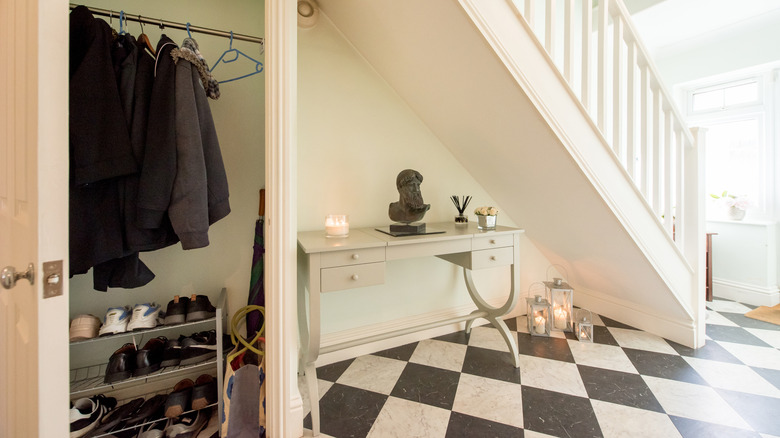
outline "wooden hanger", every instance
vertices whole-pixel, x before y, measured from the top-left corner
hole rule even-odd
[[[260,217],[264,217],[265,209],[265,189],[260,189],[259,194],[259,215]]]
[[[156,52],[153,45],[146,34],[144,32],[143,27],[143,23],[139,14],[139,22],[141,26],[141,31],[142,33],[138,36],[137,41],[142,44],[143,44],[145,49],[146,49],[150,52],[152,56],[156,56]]]

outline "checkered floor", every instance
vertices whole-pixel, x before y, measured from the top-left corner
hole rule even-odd
[[[603,317],[595,317],[595,344],[577,342],[571,334],[556,333],[554,338],[530,337],[523,317],[506,321],[511,330],[517,332],[521,366],[515,370],[499,332],[489,326],[475,327],[469,337],[462,331],[318,368],[322,436],[341,437],[653,437],[780,437],[780,327],[742,316],[754,306],[719,299],[707,304],[707,345],[697,351]],[[301,382],[306,410],[305,427],[311,429],[305,385]]]

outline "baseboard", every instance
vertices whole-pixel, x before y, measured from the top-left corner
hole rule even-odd
[[[780,292],[777,287],[773,288],[768,288],[751,284],[713,278],[713,296],[718,297],[758,306],[772,306],[780,304]]]
[[[679,320],[671,319],[665,316],[649,313],[645,309],[639,308],[636,304],[594,291],[581,288],[578,288],[575,295],[575,306],[585,308],[599,315],[603,315],[609,318],[686,346],[693,348],[703,345],[703,339],[697,340],[694,321],[688,320]]]
[[[477,308],[473,303],[447,309],[370,325],[322,335],[321,347],[353,341],[395,330],[415,327],[468,314]],[[315,363],[317,367],[407,344],[456,332],[465,329],[465,322],[461,322],[420,331],[405,335],[335,351],[320,355]],[[491,306],[498,307],[506,302],[506,296],[485,300]],[[504,317],[505,319],[524,313],[518,309],[525,309],[525,305],[519,301],[517,307]],[[474,322],[474,326],[482,325],[488,321],[481,318]]]

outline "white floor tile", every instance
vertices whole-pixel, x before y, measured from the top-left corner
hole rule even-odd
[[[669,416],[665,414],[611,403],[592,399],[591,403],[600,426],[604,438],[653,438],[657,437],[674,438],[681,437]]]
[[[736,313],[744,314],[752,309],[742,304],[737,302],[715,299],[711,302],[707,302],[706,305],[707,307],[719,312]]]
[[[643,331],[629,329],[613,328],[609,328],[609,331],[621,347],[637,349],[667,354],[679,355],[663,338]]]
[[[491,325],[486,326],[472,328],[468,344],[470,346],[494,350],[509,352],[509,348],[507,344],[499,331]],[[510,336],[515,336],[511,331],[510,332]]]
[[[366,437],[389,438],[432,438],[445,436],[449,420],[450,412],[444,409],[393,397],[389,397]]]
[[[768,344],[776,348],[780,348],[780,325],[777,330],[770,330],[762,329],[746,328],[746,330]]]
[[[771,397],[780,398],[780,390],[768,382],[762,377],[750,368],[743,365],[687,357],[683,357],[707,382],[712,387],[747,393]]]
[[[524,430],[523,433],[524,438],[556,438],[556,437],[542,433],[529,430]]]
[[[710,324],[728,326],[737,327],[740,326],[719,313],[715,311],[711,310],[706,310],[706,324]]]
[[[712,423],[745,429],[751,429],[749,425],[720,397],[714,389],[706,386],[647,376],[642,376],[648,386],[667,414]]]
[[[587,398],[588,396],[580,375],[576,364],[524,355],[520,355],[520,361],[521,381],[523,385],[572,395]]]
[[[594,343],[588,343],[571,340],[568,343],[574,359],[577,364],[629,373],[638,374],[638,372],[628,357],[620,347]]]
[[[467,374],[461,374],[459,383],[453,405],[453,411],[517,427],[523,427],[522,389],[521,385],[505,382]]]
[[[415,349],[410,359],[410,362],[439,368],[460,372],[462,369],[467,347],[466,345],[449,342],[434,340],[421,340]]]
[[[756,367],[780,370],[780,351],[774,348],[724,342],[718,341],[718,344],[737,357],[741,361],[747,365]]]
[[[377,356],[367,355],[357,357],[337,381],[338,383],[383,394],[389,395],[405,367],[406,363],[402,361]]]

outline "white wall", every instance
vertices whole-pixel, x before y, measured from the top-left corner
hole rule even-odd
[[[388,204],[399,198],[394,184],[397,173],[406,168],[417,169],[425,177],[421,187],[425,202],[433,205],[423,220],[428,223],[453,220],[456,210],[449,199],[450,195],[473,195],[469,210],[482,205],[495,205],[494,201],[408,106],[355,50],[326,16],[321,14],[319,23],[312,29],[299,29],[298,222],[300,231],[324,230],[324,216],[330,213],[350,214],[350,227],[384,226],[390,223],[387,212]],[[386,284],[325,295],[322,300],[323,330],[324,334],[349,331],[361,326],[401,319],[471,303],[462,280],[462,272],[454,266],[435,258],[422,258],[387,263]],[[521,285],[524,294],[530,283],[544,278],[549,263],[527,239],[523,236]],[[485,298],[502,299],[508,291],[508,268],[496,276],[482,271],[474,274]],[[499,224],[514,226],[506,217],[499,215]],[[476,220],[472,213],[469,220]]]
[[[155,301],[165,307],[175,294],[205,293],[215,298],[222,286],[228,289],[229,315],[247,302],[255,221],[258,216],[258,190],[264,185],[264,78],[262,74],[220,85],[221,97],[218,101],[209,100],[219,138],[229,184],[232,213],[212,226],[209,232],[210,244],[207,248],[184,251],[179,244],[159,251],[141,254],[141,258],[157,276],[146,286],[131,290],[111,289],[106,293],[93,290],[91,273],[74,277],[70,284],[70,314],[91,313],[103,318],[108,307]],[[264,36],[264,1],[234,0],[216,3],[204,0],[151,1],[145,0],[130,2],[112,1],[91,1],[85,5],[118,11],[124,8],[129,13],[211,28],[258,36]],[[229,39],[193,33],[203,55],[211,67],[229,46]],[[232,46],[261,61],[265,60],[259,52],[259,45],[235,40]],[[144,30],[155,47],[161,33],[157,26],[144,25]],[[186,30],[164,29],[164,33],[180,44],[186,36]],[[141,31],[138,23],[128,22],[129,33],[137,36]],[[221,66],[214,72],[217,79],[227,71]],[[112,26],[118,30],[118,18],[114,17]]]

